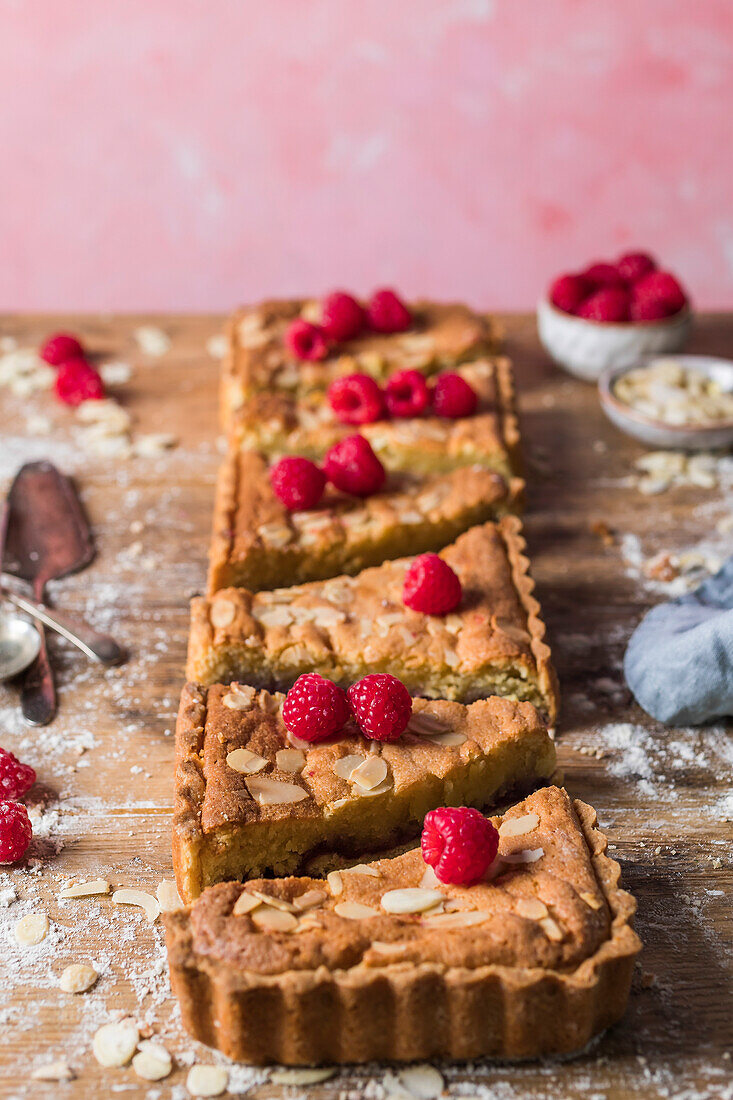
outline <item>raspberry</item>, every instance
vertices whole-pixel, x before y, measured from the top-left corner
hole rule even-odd
[[[299,676],[292,688],[288,691],[283,705],[282,714],[285,727],[296,737],[307,742],[317,742],[325,739],[342,730],[351,715],[346,695],[340,687],[331,681],[315,673],[307,673]]]
[[[433,393],[433,405],[435,413],[439,416],[454,419],[473,415],[476,409],[478,401],[477,395],[469,383],[458,374],[450,372],[446,372],[437,378]]]
[[[389,413],[394,417],[413,417],[421,415],[430,403],[430,393],[425,377],[417,370],[403,370],[394,374],[387,383],[385,391],[385,399]]]
[[[342,423],[353,424],[372,423],[383,417],[385,410],[383,393],[374,379],[367,374],[355,373],[335,380],[329,387],[328,396],[332,409]]]
[[[497,855],[499,843],[499,832],[477,809],[465,807],[443,807],[428,812],[425,817],[421,841],[423,860],[433,868],[440,881],[444,883],[468,885],[480,879],[490,867]]]
[[[77,338],[67,333],[56,333],[48,338],[42,345],[39,351],[39,357],[52,366],[58,366],[72,359],[84,359],[83,347]]]
[[[0,748],[0,798],[14,800],[24,794],[32,787],[36,780],[36,772],[31,766],[20,762],[11,751]]]
[[[407,727],[412,711],[412,699],[407,689],[401,681],[388,674],[369,674],[348,689],[348,699],[357,722],[364,735],[371,739],[390,742],[398,739]]]
[[[328,479],[337,488],[352,495],[362,497],[369,496],[379,491],[384,483],[386,476],[384,468],[367,440],[358,434],[346,437],[327,451],[324,461],[324,470]]]
[[[410,327],[412,320],[409,310],[392,289],[382,289],[375,292],[370,299],[366,312],[369,325],[373,331],[389,334],[405,331]]]
[[[286,456],[274,464],[270,471],[270,482],[275,493],[285,507],[292,511],[314,508],[321,499],[326,482],[326,477],[323,471],[310,460],[299,456]]]
[[[549,293],[550,300],[555,307],[567,313],[574,313],[589,294],[593,288],[587,279],[583,275],[566,274],[560,276],[552,283]]]
[[[0,805],[0,863],[12,863],[18,860],[23,856],[29,845],[32,838],[32,827],[25,806],[13,801],[1,800]]]
[[[576,316],[598,322],[620,322],[629,320],[629,296],[626,290],[618,287],[607,287],[596,291],[582,303],[576,312]]]
[[[649,254],[641,252],[625,253],[619,260],[616,266],[619,275],[628,283],[635,283],[645,275],[656,269],[656,262]]]
[[[453,569],[435,553],[425,553],[415,558],[406,572],[403,588],[403,602],[408,608],[421,613],[433,615],[444,615],[455,609],[461,601],[462,589],[460,581]]]
[[[338,291],[332,293],[325,298],[322,308],[322,327],[327,337],[335,341],[345,341],[358,336],[365,323],[365,313],[359,302],[352,296],[347,293]]]
[[[58,370],[54,385],[56,395],[60,401],[70,406],[75,407],[87,400],[96,400],[104,398],[105,392],[103,380],[95,368],[84,359],[76,358],[63,363]]]
[[[615,265],[605,262],[596,262],[588,267],[581,273],[583,278],[591,285],[591,289],[597,289],[603,287],[624,287],[624,281]]]
[[[637,319],[652,319],[648,313],[663,309],[664,313],[657,312],[657,316],[670,316],[683,308],[687,303],[687,296],[678,281],[670,273],[662,271],[653,271],[646,275],[633,286],[633,299],[637,304],[635,312],[643,311],[647,313],[646,317],[637,316]]]
[[[329,346],[324,330],[320,327],[302,319],[292,321],[285,333],[285,343],[289,350],[300,360],[322,360],[328,354]]]

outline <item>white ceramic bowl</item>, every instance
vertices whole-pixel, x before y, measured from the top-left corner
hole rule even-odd
[[[723,421],[709,426],[705,425],[679,426],[652,419],[619,399],[614,393],[614,386],[619,378],[630,370],[652,361],[659,356],[647,356],[644,360],[624,367],[611,367],[603,373],[598,384],[601,404],[607,416],[622,431],[655,448],[691,451],[721,449],[733,446],[733,420]],[[733,392],[733,361],[710,356],[685,355],[673,357],[684,368],[696,370],[713,377],[724,390]]]
[[[692,315],[688,306],[668,319],[650,322],[596,322],[577,317],[556,309],[546,297],[538,303],[537,316],[539,336],[546,351],[558,364],[577,377],[589,381],[596,381],[607,368],[636,365],[644,356],[679,350],[687,339],[692,325]]]

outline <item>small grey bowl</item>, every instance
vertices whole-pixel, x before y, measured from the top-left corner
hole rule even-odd
[[[662,357],[654,355],[645,357],[636,363],[621,367],[616,366],[606,369],[599,379],[598,385],[601,404],[608,418],[622,431],[648,445],[657,448],[689,451],[723,449],[733,446],[733,420],[728,420],[706,425],[677,426],[651,418],[622,401],[614,393],[615,385],[620,376]],[[674,360],[684,368],[696,370],[713,378],[725,391],[733,392],[733,361],[710,356],[686,355],[674,355]]]

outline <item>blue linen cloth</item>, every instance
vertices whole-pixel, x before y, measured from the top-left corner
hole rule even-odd
[[[669,725],[696,725],[711,719],[733,715],[733,558],[731,556],[717,574],[709,578],[693,592],[661,605],[648,612],[631,637],[624,659],[626,681],[640,706],[654,718]]]

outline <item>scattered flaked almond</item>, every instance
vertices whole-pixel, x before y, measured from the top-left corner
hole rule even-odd
[[[459,910],[461,911],[431,914],[426,915],[422,920],[422,924],[428,927],[450,930],[450,929],[468,927],[482,923],[490,918],[490,914],[484,911],[474,910]]]
[[[539,818],[537,814],[533,813],[529,813],[517,817],[505,818],[500,825],[498,831],[500,836],[516,836],[525,834],[534,830],[539,825]]]
[[[281,911],[291,913],[295,912],[295,906],[288,900],[253,889],[250,890],[251,894],[261,902]]]
[[[540,926],[543,930],[548,938],[555,942],[561,942],[564,938],[564,934],[557,922],[552,917],[548,916],[539,921]]]
[[[293,904],[295,909],[302,912],[319,906],[325,901],[327,896],[324,891],[315,889],[306,891],[305,893],[293,899]]]
[[[533,863],[539,860],[544,854],[544,848],[539,848],[535,849],[526,849],[511,853],[501,855],[500,858],[503,862],[511,864],[524,864]]]
[[[260,897],[255,897],[253,893],[246,891],[239,896],[232,910],[232,915],[237,916],[246,915],[262,904]]]
[[[266,776],[254,776],[245,780],[246,784],[251,795],[260,806],[297,803],[308,798],[308,792],[298,785],[272,779]]]
[[[113,904],[130,905],[142,908],[147,918],[152,924],[160,914],[160,906],[156,897],[140,889],[123,887],[114,891],[111,900]]]
[[[171,340],[167,333],[158,326],[150,325],[143,325],[134,330],[134,337],[142,353],[151,357],[159,357],[165,355],[171,347]]]
[[[425,1064],[419,1064],[406,1067],[398,1072],[399,1081],[409,1094],[419,1100],[435,1100],[442,1095],[445,1084],[443,1077],[435,1067]]]
[[[281,932],[293,932],[297,927],[297,918],[291,913],[266,905],[262,905],[251,913],[251,919],[256,926],[264,931]]]
[[[403,914],[423,912],[434,907],[444,901],[444,895],[439,891],[418,887],[397,889],[386,892],[381,899],[381,904],[385,911],[396,914]]]
[[[336,1067],[306,1068],[295,1067],[276,1069],[272,1071],[269,1079],[271,1083],[286,1086],[304,1086],[321,1082],[333,1077],[336,1072]]]
[[[161,912],[169,912],[174,911],[183,907],[183,903],[174,880],[163,879],[159,884],[156,890],[156,895],[160,908]]]
[[[61,1059],[56,1061],[39,1066],[34,1069],[31,1074],[31,1079],[42,1081],[68,1081],[74,1079],[75,1075],[73,1071],[66,1060]]]
[[[28,913],[14,925],[14,933],[16,941],[23,946],[34,946],[40,943],[46,936],[49,930],[49,921],[46,913]]]
[[[388,773],[387,762],[380,756],[371,755],[351,773],[350,780],[362,788],[370,791],[379,786],[385,781]]]
[[[519,897],[515,904],[515,910],[518,915],[524,918],[534,920],[541,920],[548,916],[548,910],[545,904],[539,898],[527,898]]]
[[[135,1053],[139,1040],[139,1030],[134,1021],[128,1019],[106,1024],[98,1029],[93,1038],[93,1053],[99,1064],[106,1067],[119,1067],[128,1064]]]
[[[61,974],[59,981],[60,988],[65,992],[75,994],[88,991],[97,981],[98,973],[91,965],[84,963],[75,963],[67,966]]]
[[[103,879],[96,879],[73,885],[60,891],[58,896],[61,900],[101,895],[107,895],[110,891],[110,883]]]
[[[392,778],[388,776],[385,780],[374,787],[370,788],[363,787],[358,784],[354,784],[353,792],[360,797],[371,797],[383,794],[391,790],[393,786]]]
[[[186,1081],[186,1086],[190,1094],[195,1097],[213,1097],[220,1096],[227,1089],[229,1076],[226,1068],[204,1064],[194,1064],[189,1070]]]
[[[335,913],[344,918],[354,920],[359,920],[379,916],[379,912],[372,907],[358,902],[350,901],[345,901],[336,904],[334,908]]]
[[[222,628],[231,624],[236,616],[236,608],[234,603],[230,600],[221,597],[214,600],[210,609],[210,621],[212,626],[216,628]]]
[[[332,871],[327,874],[327,882],[333,896],[338,896],[342,893],[344,888],[342,878],[339,871]]]
[[[464,733],[457,731],[446,731],[448,732],[431,735],[428,739],[429,743],[437,745],[441,747],[457,747],[465,743],[468,739]]]
[[[426,864],[424,873],[420,882],[419,886],[423,888],[434,889],[439,889],[442,884],[433,867]]]
[[[346,781],[350,781],[353,771],[365,762],[367,758],[363,755],[355,754],[350,754],[339,759],[333,766],[333,770],[336,775]]]
[[[258,754],[246,748],[237,748],[228,753],[226,759],[227,765],[233,770],[239,773],[251,775],[256,773],[261,770],[267,765],[268,761]]]
[[[350,867],[342,868],[340,873],[355,873],[376,878],[380,878],[381,874],[379,870],[371,865],[363,864],[357,864]]]
[[[591,908],[595,910],[599,910],[604,907],[601,899],[595,895],[584,891],[579,895],[584,902]]]
[[[161,1080],[169,1075],[173,1069],[171,1056],[163,1045],[153,1041],[145,1040],[139,1043],[139,1051],[132,1059],[132,1067],[137,1076],[144,1080],[153,1081]]]
[[[276,752],[275,756],[275,760],[277,768],[282,771],[289,774],[298,774],[304,767],[306,762],[306,758],[303,751],[296,749],[281,749]]]
[[[413,711],[407,726],[408,730],[420,735],[431,736],[446,732],[450,729],[449,723],[443,721],[426,711]]]

